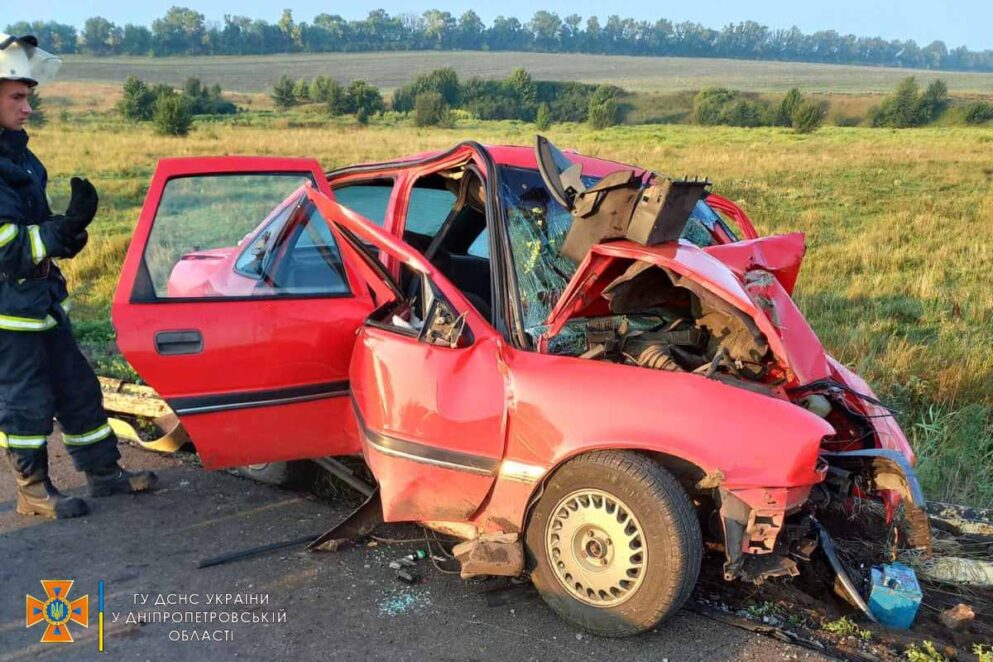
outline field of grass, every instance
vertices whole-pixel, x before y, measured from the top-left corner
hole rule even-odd
[[[993,74],[924,71],[875,67],[718,59],[503,52],[412,52],[293,54],[258,56],[165,57],[102,57],[68,56],[60,75],[60,80],[121,83],[132,74],[145,80],[180,85],[187,77],[196,76],[211,84],[219,82],[224,89],[242,92],[267,92],[282,74],[296,79],[328,74],[342,82],[360,78],[387,89],[398,87],[420,73],[452,65],[462,77],[503,78],[517,67],[525,67],[535,79],[615,84],[633,91],[678,92],[718,84],[738,89],[759,92],[783,92],[796,85],[807,92],[859,94],[889,92],[901,78],[914,74],[923,85],[935,78],[944,78],[953,94],[993,93]]]
[[[993,233],[993,129],[941,128],[894,130],[831,127],[803,137],[783,129],[749,129],[666,126],[619,127],[597,132],[578,125],[557,125],[548,133],[560,146],[670,172],[709,175],[716,191],[740,202],[764,234],[797,230],[807,233],[809,249],[797,290],[798,303],[830,352],[865,376],[883,398],[900,410],[898,417],[919,453],[921,474],[931,498],[993,505]],[[314,115],[272,116],[256,113],[202,124],[186,139],[159,137],[147,126],[127,125],[116,120],[54,119],[49,126],[33,131],[32,145],[49,167],[56,210],[66,203],[70,175],[89,175],[101,192],[102,206],[85,253],[64,264],[73,292],[79,334],[92,350],[101,370],[121,369],[120,362],[98,348],[112,337],[107,311],[122,259],[157,158],[168,156],[247,154],[310,156],[331,167],[447,147],[466,137],[493,143],[530,143],[534,125],[508,122],[461,123],[455,129],[419,129],[410,125],[357,127],[349,120],[327,120]]]

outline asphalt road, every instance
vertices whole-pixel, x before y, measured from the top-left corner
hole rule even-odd
[[[208,472],[175,459],[122,446],[127,467],[154,468],[162,480],[156,494],[90,499],[92,514],[82,519],[54,522],[18,516],[15,511],[13,479],[4,471],[0,486],[0,660],[98,660],[97,582],[105,582],[105,653],[108,659],[180,662],[186,660],[570,660],[823,660],[827,658],[684,611],[651,633],[620,641],[585,635],[557,618],[527,586],[502,589],[503,581],[467,582],[440,573],[423,561],[413,569],[422,579],[412,587],[399,582],[387,564],[415,548],[395,545],[350,548],[334,553],[309,553],[299,548],[198,571],[195,562],[210,556],[320,531],[349,512],[347,506],[262,485],[222,472]],[[40,644],[45,623],[25,628],[25,594],[44,599],[42,579],[74,579],[68,599],[89,595],[89,628],[69,624],[74,643]],[[84,496],[84,478],[72,470],[61,444],[51,443],[53,478],[64,491]],[[418,528],[386,525],[377,533],[393,539],[418,535]]]

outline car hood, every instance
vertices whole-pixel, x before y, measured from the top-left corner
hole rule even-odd
[[[643,262],[665,268],[694,283],[750,316],[765,336],[787,375],[787,386],[803,385],[832,376],[824,348],[790,297],[805,250],[804,236],[798,232],[710,247],[702,249],[683,240],[648,247],[628,241],[612,241],[594,245],[588,252],[546,320],[547,329],[539,339],[539,347],[559,333],[569,319],[610,314],[607,301],[601,296],[605,288],[635,262]]]

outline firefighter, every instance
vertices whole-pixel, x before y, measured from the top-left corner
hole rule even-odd
[[[87,228],[97,212],[98,197],[93,185],[83,178],[71,179],[71,199],[65,214],[52,214],[46,192],[47,170],[27,146],[28,136],[23,127],[32,111],[28,99],[32,87],[51,80],[62,61],[39,48],[35,36],[11,37],[0,33],[0,445],[16,477],[18,514],[67,519],[88,513],[88,505],[80,498],[63,496],[48,478],[47,438],[53,431],[53,417],[58,419],[69,454],[77,470],[84,471],[91,497],[142,491],[153,488],[157,477],[151,472],[130,473],[120,468],[116,436],[108,424],[98,381],[74,339],[66,311],[67,283],[52,258],[71,259],[84,249],[88,238]]]

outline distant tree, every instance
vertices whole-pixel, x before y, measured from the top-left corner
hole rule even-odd
[[[993,120],[993,104],[983,101],[978,101],[970,104],[965,108],[964,119],[967,124],[982,124]]]
[[[91,17],[85,21],[84,28],[81,36],[85,52],[94,55],[110,55],[119,53],[123,39],[123,31],[113,23],[102,17]]]
[[[725,108],[738,99],[739,91],[721,87],[709,87],[703,89],[694,97],[693,106],[693,114],[697,123],[703,125],[717,125],[723,123]]]
[[[520,67],[513,70],[509,77],[505,81],[507,85],[521,102],[525,104],[534,104],[537,100],[537,88],[530,74],[523,68]]]
[[[788,127],[793,125],[794,116],[797,109],[803,102],[803,96],[799,88],[794,87],[790,89],[784,97],[776,112],[775,125],[780,126]]]
[[[298,101],[307,101],[311,99],[310,85],[306,78],[301,78],[295,83],[293,91],[294,95]]]
[[[603,129],[620,123],[620,109],[616,97],[615,87],[602,85],[598,87],[590,98],[587,115],[589,124],[596,129]]]
[[[919,113],[919,123],[926,124],[939,118],[949,106],[950,102],[947,84],[941,79],[934,79],[927,87],[921,99]]]
[[[326,99],[326,103],[328,114],[332,116],[338,116],[350,112],[348,96],[343,86],[333,79],[329,79],[327,84]]]
[[[321,103],[327,103],[329,94],[331,80],[329,77],[318,75],[311,82],[309,90],[311,99],[316,102]]]
[[[163,94],[156,100],[153,118],[156,131],[162,135],[179,136],[184,136],[188,134],[192,126],[192,114],[187,104],[179,94]]]
[[[125,54],[130,55],[146,55],[152,50],[152,33],[147,27],[133,24],[126,24],[124,27],[120,51]]]
[[[205,18],[203,14],[188,8],[175,6],[170,8],[164,17],[153,21],[152,28],[154,47],[156,54],[167,55],[184,53],[189,54],[199,54],[203,52],[206,33]]]
[[[760,102],[745,98],[739,98],[726,107],[722,114],[720,124],[743,127],[756,127],[769,124],[766,108]]]
[[[117,106],[118,110],[124,118],[133,121],[146,121],[151,119],[154,109],[155,95],[142,80],[135,76],[130,76],[123,85],[123,95]]]
[[[823,122],[825,114],[825,109],[823,105],[809,100],[802,100],[794,109],[792,115],[792,126],[795,132],[804,134],[814,132],[820,127]]]
[[[924,125],[937,119],[947,108],[949,104],[947,85],[940,79],[933,80],[922,94],[914,77],[907,77],[900,82],[893,93],[878,106],[870,110],[870,125],[878,127],[904,128]]]
[[[33,111],[30,117],[31,124],[38,127],[43,126],[48,123],[43,101],[37,93],[36,88],[31,88],[28,98],[28,102]]]
[[[426,91],[418,94],[415,100],[414,115],[414,124],[419,127],[446,125],[450,124],[450,114],[449,107],[444,98],[440,93],[432,91]]]
[[[363,80],[358,79],[351,81],[346,91],[346,103],[350,111],[355,113],[357,121],[361,124],[366,124],[371,115],[385,111],[385,104],[379,89]]]
[[[551,112],[550,105],[544,102],[539,104],[535,120],[536,131],[547,131],[552,123]]]
[[[295,91],[295,84],[292,78],[286,75],[282,75],[276,82],[270,95],[277,107],[281,109],[286,109],[296,105],[298,100]]]
[[[413,109],[416,97],[421,93],[430,91],[439,93],[449,107],[455,107],[461,104],[461,89],[459,79],[455,70],[450,67],[445,67],[417,76],[407,84],[399,88],[394,92],[391,103],[393,110],[400,112],[407,112]]]
[[[457,32],[458,48],[476,50],[481,48],[483,44],[484,34],[486,28],[479,16],[472,10],[468,10],[458,19]]]
[[[186,79],[182,92],[182,97],[188,108],[193,115],[221,114],[232,114],[238,112],[235,104],[223,98],[220,86],[216,84],[209,89],[198,78],[193,77]]]

